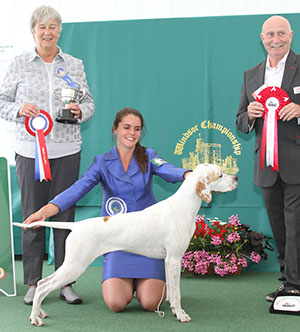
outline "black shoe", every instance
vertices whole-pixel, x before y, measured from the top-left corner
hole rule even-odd
[[[266,300],[270,302],[274,302],[275,298],[277,297],[278,293],[284,290],[285,284],[286,283],[282,283],[279,288],[275,291],[268,294],[267,293]]]
[[[282,290],[279,291],[276,296],[290,294],[297,296],[300,296],[300,286],[298,286],[290,284],[285,284]]]

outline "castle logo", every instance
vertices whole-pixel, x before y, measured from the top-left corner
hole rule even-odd
[[[182,155],[186,142],[193,137],[195,140],[195,146],[194,151],[189,152],[189,157],[182,158],[182,168],[195,169],[196,166],[201,163],[210,163],[219,165],[226,174],[234,175],[238,173],[239,169],[237,163],[237,159],[233,155],[239,156],[242,153],[241,148],[241,144],[231,130],[223,125],[212,122],[209,120],[205,120],[199,125],[195,125],[182,134],[176,145],[174,152],[175,155]],[[214,130],[225,136],[230,141],[233,150],[233,154],[222,157],[222,144],[205,142],[201,134],[200,130],[206,131],[207,130]]]

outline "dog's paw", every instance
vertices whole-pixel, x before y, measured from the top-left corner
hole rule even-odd
[[[182,310],[178,310],[180,311],[176,313],[177,320],[181,322],[190,322],[191,320],[191,318],[184,310],[180,309]]]
[[[44,310],[40,309],[39,316],[41,318],[47,318],[48,316],[48,315]]]
[[[41,308],[37,314],[31,314],[30,318],[29,318],[32,325],[38,326],[42,326],[44,325],[44,321],[43,323],[42,318],[44,318],[48,317],[48,315],[45,311],[44,312]]]
[[[177,315],[176,312],[175,308],[171,306],[170,307],[172,311],[172,313],[175,317]]]
[[[44,323],[40,317],[34,317],[30,316],[30,318],[29,318],[32,325],[36,326],[40,327],[38,326],[43,326],[44,324]]]

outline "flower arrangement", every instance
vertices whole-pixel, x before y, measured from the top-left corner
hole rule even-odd
[[[232,215],[227,222],[222,222],[217,218],[211,219],[207,218],[203,215],[197,215],[196,220],[196,229],[189,246],[182,259],[182,270],[192,273],[204,275],[212,271],[220,276],[237,273],[241,267],[247,267],[247,258],[253,262],[258,264],[262,260],[268,258],[265,249],[273,251],[274,249],[267,240],[270,238],[265,236],[261,233],[250,230],[250,226],[242,224],[239,219],[238,215]]]

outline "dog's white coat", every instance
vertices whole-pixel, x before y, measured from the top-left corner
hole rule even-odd
[[[231,191],[237,187],[237,177],[223,174],[219,166],[210,164],[200,164],[187,178],[174,195],[141,211],[107,217],[93,218],[74,223],[62,222],[35,222],[29,225],[13,223],[17,226],[30,228],[38,225],[72,230],[66,241],[66,253],[63,265],[51,275],[39,281],[34,298],[30,319],[32,324],[38,326],[44,325],[42,319],[48,315],[41,309],[41,304],[44,298],[51,292],[75,281],[97,257],[111,251],[122,250],[156,258],[165,259],[165,264],[167,291],[167,299],[174,314],[180,322],[187,322],[192,320],[181,307],[180,282],[181,260],[195,230],[195,218],[200,208],[202,200],[211,201],[211,191],[222,192]]]

